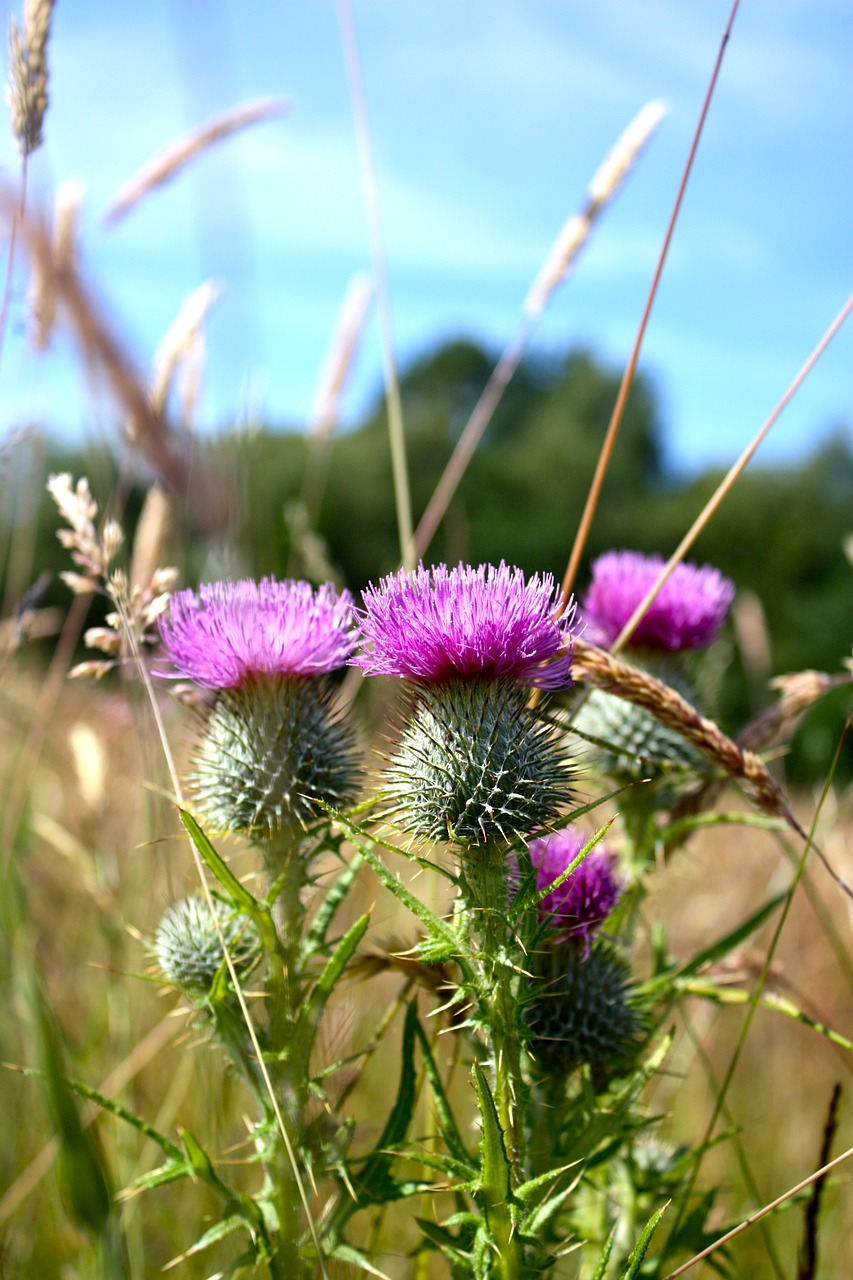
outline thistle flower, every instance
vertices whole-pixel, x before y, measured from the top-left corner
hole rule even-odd
[[[223,939],[238,977],[247,974],[259,959],[260,941],[254,927],[248,917],[234,913],[233,908],[214,899],[214,915],[204,898],[197,896],[181,901],[166,911],[157,930],[154,945],[154,955],[164,976],[169,983],[197,997],[205,997],[224,960]]]
[[[301,677],[324,675],[347,663],[355,645],[351,597],[345,590],[338,595],[330,584],[314,591],[309,583],[264,578],[259,584],[250,580],[218,582],[173,595],[168,616],[161,620],[160,631],[165,653],[179,674],[208,689],[221,690],[239,687],[253,678],[279,675]]]
[[[364,591],[365,609],[361,619],[362,635],[373,647],[353,660],[370,675],[392,675],[415,681],[442,683],[454,678],[496,680],[504,677],[524,686],[554,689],[569,686],[571,665],[570,627],[574,616],[574,604],[562,605],[551,574],[535,575],[526,582],[523,573],[502,563],[496,568],[491,565],[423,568],[410,576],[401,570]]]
[[[713,567],[682,563],[676,566],[639,623],[630,640],[632,646],[668,652],[705,648],[715,639],[726,618],[735,593],[734,585]],[[583,613],[588,625],[585,637],[606,648],[612,644],[664,569],[663,558],[630,551],[611,551],[599,557],[593,564],[590,584],[583,601]]]
[[[588,950],[573,943],[557,948],[550,959],[561,968],[556,977],[546,984],[528,1007],[526,1015],[531,1034],[531,1052],[546,1071],[567,1073],[588,1064],[595,1084],[601,1084],[612,1074],[628,1067],[636,1054],[646,1027],[645,1020],[634,995],[628,963],[615,947],[597,939]]]
[[[352,729],[335,711],[328,673],[347,662],[356,643],[350,595],[325,585],[315,592],[308,583],[267,579],[261,581],[221,582],[177,594],[159,625],[165,652],[179,674],[218,693],[195,754],[194,786],[199,806],[217,829],[246,832],[260,842],[306,825],[320,813],[320,800],[339,807],[354,798],[358,777]]]
[[[554,929],[562,935],[587,940],[614,908],[621,897],[622,886],[616,873],[614,856],[610,850],[597,845],[571,874],[539,903],[539,919],[550,919]],[[541,891],[554,882],[574,861],[588,842],[588,837],[578,828],[571,826],[532,841],[529,846],[530,857],[536,873],[537,890]]]
[[[521,570],[500,566],[421,568],[411,577],[400,571],[365,591],[361,627],[363,641],[370,645],[353,660],[369,674],[393,675],[410,682],[399,746],[387,770],[387,795],[395,804],[399,825],[421,838],[473,845],[508,841],[552,820],[568,796],[569,766],[559,750],[554,728],[528,709],[527,688],[553,689],[570,685],[572,604],[562,606],[551,576],[525,578]]]

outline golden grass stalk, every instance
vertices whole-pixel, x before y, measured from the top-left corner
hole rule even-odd
[[[680,734],[725,774],[740,781],[759,807],[774,815],[782,817],[799,832],[800,828],[791,814],[780,789],[762,761],[752,751],[742,748],[720,730],[716,723],[703,716],[680,694],[662,681],[576,636],[573,643],[572,673],[576,680],[612,694],[648,711],[662,724]]]
[[[624,132],[601,164],[588,188],[582,209],[568,220],[559,234],[524,301],[520,325],[499,359],[464,428],[415,532],[412,559],[418,560],[425,554],[497,407],[528,346],[533,327],[559,283],[566,277],[604,207],[613,199],[666,111],[661,102],[651,102],[644,107]]]
[[[159,153],[123,186],[114,197],[103,216],[105,224],[114,226],[144,198],[176,176],[186,165],[218,142],[249,126],[282,115],[287,105],[281,98],[265,98],[245,102],[201,125],[176,143]]]
[[[350,281],[340,307],[326,359],[318,381],[313,411],[308,431],[308,455],[299,503],[303,537],[309,535],[315,526],[328,474],[331,440],[339,419],[340,402],[364,328],[374,291],[372,281],[365,273],[357,273]]]
[[[563,600],[567,601],[574,585],[619,429],[621,424],[637,365],[642,344],[680,210],[707,115],[722,65],[722,62],[740,0],[734,0],[718,52],[678,190],[630,357],[623,376],[564,576],[561,589]]]
[[[368,275],[360,271],[351,278],[339,310],[327,356],[317,384],[314,406],[309,427],[309,438],[312,442],[326,442],[337,424],[341,397],[352,367],[374,293],[373,285]]]
[[[82,186],[74,181],[62,184],[56,193],[52,238],[52,250],[55,263],[63,270],[74,270],[77,260],[77,226],[79,209],[82,199]],[[37,351],[44,352],[48,347],[55,327],[57,315],[57,297],[54,272],[42,272],[40,261],[35,260],[33,264],[29,306],[32,323],[31,339]]]
[[[51,237],[42,220],[27,215],[20,223],[20,234],[33,264],[57,299],[82,355],[90,369],[101,374],[124,412],[131,441],[144,456],[167,488],[182,495],[189,503],[198,519],[208,528],[219,528],[226,520],[227,492],[191,454],[189,437],[174,432],[165,416],[153,406],[144,382],[114,330],[107,322],[74,262],[57,259]],[[0,186],[0,213],[10,221],[17,217],[17,202],[12,189]]]
[[[683,559],[750,461],[766,436],[796,392],[853,310],[853,294],[851,294],[793,380],[773,411],[720,483],[682,539],[655,582],[627,622],[611,648],[611,652],[618,652],[627,642],[677,564]]]
[[[798,1196],[808,1187],[821,1180],[853,1155],[853,1146],[820,1168],[771,1202],[748,1217],[741,1223],[719,1238],[710,1245],[674,1270],[667,1273],[663,1280],[673,1280],[682,1275],[697,1263],[708,1257],[765,1216],[776,1211],[788,1201]]]
[[[566,222],[528,293],[523,306],[523,313],[531,318],[538,318],[556,287],[567,277],[576,258],[601,213],[618,192],[640,155],[667,114],[668,108],[664,101],[654,100],[645,105],[624,131],[600,165],[588,187],[583,207]]]
[[[9,41],[9,77],[7,85],[7,100],[10,107],[12,132],[21,153],[25,158],[38,148],[43,140],[43,123],[48,104],[48,74],[47,51],[54,0],[25,0],[23,12],[23,28],[12,18],[10,22]]]

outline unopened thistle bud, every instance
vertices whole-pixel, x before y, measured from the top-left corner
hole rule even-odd
[[[601,1083],[609,1076],[629,1067],[639,1048],[645,1029],[644,1018],[634,996],[628,963],[613,945],[598,938],[587,951],[574,942],[558,947],[550,957],[554,976],[544,981],[541,990],[526,1012],[531,1034],[531,1052],[544,1071],[568,1073],[584,1065],[589,1066],[594,1082]]]
[[[355,660],[370,675],[393,675],[408,681],[408,696],[400,741],[386,770],[387,792],[400,827],[421,838],[452,841],[464,845],[505,843],[552,820],[568,800],[571,772],[553,726],[528,708],[528,688],[556,689],[570,685],[572,605],[562,607],[551,576],[530,578],[504,565],[421,568],[410,576],[401,571],[365,591],[362,634],[367,646]]]
[[[355,643],[350,596],[325,585],[315,592],[308,583],[265,579],[259,584],[250,581],[217,583],[175,595],[159,624],[165,652],[177,672],[217,695],[196,751],[194,782],[199,807],[217,830],[245,832],[261,843],[282,830],[303,828],[320,814],[322,801],[339,808],[354,798],[359,780],[352,728],[335,712],[328,673],[347,662]]]
[[[214,900],[214,915],[204,898],[196,896],[177,903],[165,913],[158,928],[154,945],[154,953],[159,967],[169,983],[195,997],[205,996],[224,961],[223,939],[238,978],[247,975],[257,962],[260,954],[260,941],[252,922],[244,915],[235,914],[232,908],[218,900]]]

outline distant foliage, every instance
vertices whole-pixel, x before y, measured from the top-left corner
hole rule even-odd
[[[513,380],[427,557],[427,561],[511,562],[528,571],[562,572],[620,381],[587,352],[576,350],[561,358],[528,357]],[[232,487],[232,526],[221,534],[229,549],[226,563],[207,534],[191,527],[178,531],[187,582],[243,572],[311,577],[316,562],[353,591],[397,567],[398,548],[384,409],[380,405],[366,420],[334,441],[326,484],[320,499],[316,536],[308,557],[298,511],[310,448],[301,432],[270,427],[222,436],[206,445]],[[796,467],[756,465],[737,483],[694,551],[759,598],[773,642],[772,668],[777,674],[809,667],[833,671],[850,645],[850,566],[841,548],[852,526],[853,456],[848,435],[842,430]],[[613,546],[669,554],[720,478],[714,470],[687,479],[678,475],[667,450],[654,387],[641,376],[634,385],[589,542],[586,562]],[[414,511],[422,512],[492,367],[492,357],[475,344],[460,339],[416,361],[401,380]],[[830,698],[810,716],[793,747],[792,768],[805,778],[823,769],[827,737],[837,738],[843,714],[841,699]],[[54,515],[45,497],[34,519],[35,562],[58,572],[63,566],[54,534]],[[723,719],[735,723],[748,713],[749,684],[737,660],[730,664],[722,693]],[[93,458],[49,444],[46,456],[30,463],[39,470],[93,474]],[[131,527],[141,502],[143,484],[129,491],[125,523]],[[16,518],[13,501],[21,485],[9,485],[2,519]],[[19,510],[16,519],[34,518]]]

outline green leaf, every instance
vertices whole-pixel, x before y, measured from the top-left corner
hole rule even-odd
[[[763,905],[747,919],[723,937],[698,953],[690,960],[674,969],[655,978],[638,988],[638,994],[651,997],[681,979],[695,975],[699,971],[723,958],[743,943],[789,896],[789,889],[780,893]]]
[[[349,1176],[355,1198],[348,1197],[340,1201],[334,1216],[332,1230],[335,1235],[357,1210],[367,1204],[379,1204],[398,1199],[411,1192],[391,1177],[390,1168],[397,1155],[397,1150],[405,1140],[416,1102],[416,1076],[414,1060],[415,1032],[417,1021],[417,1005],[413,1001],[408,1007],[404,1025],[401,1049],[401,1072],[395,1103],[374,1149],[365,1158],[360,1172]]]
[[[363,1254],[348,1244],[340,1243],[331,1251],[329,1257],[344,1262],[377,1277],[381,1280],[392,1280],[387,1275],[370,1264]]]
[[[322,807],[348,832],[351,842],[358,846],[358,838],[368,841],[371,846],[382,848],[418,865],[431,872],[438,873],[455,884],[459,882],[457,876],[431,859],[418,856],[405,849],[375,835],[353,822],[343,814],[336,811],[324,804]]]
[[[302,1036],[310,1037],[310,1030],[316,1026],[324,1008],[335,986],[345,971],[346,967],[367,929],[370,921],[370,914],[366,914],[353,924],[340,940],[334,952],[320,974],[300,1015],[295,1033],[296,1039],[300,1040]]]
[[[470,1171],[476,1170],[476,1165],[468,1151],[454,1116],[428,1039],[418,1019],[415,1030],[421,1049],[425,1069],[430,1085],[438,1116],[441,1135],[448,1151],[455,1160]]]
[[[480,1112],[482,1133],[481,1142],[481,1170],[479,1184],[479,1195],[487,1209],[508,1204],[511,1194],[511,1171],[498,1114],[491,1091],[482,1068],[476,1061],[473,1066],[474,1085]]]
[[[483,1207],[486,1220],[474,1246],[474,1276],[488,1276],[490,1266],[489,1255],[493,1249],[505,1263],[507,1276],[517,1274],[520,1262],[518,1238],[514,1230],[513,1211],[515,1203],[511,1188],[511,1171],[498,1114],[490,1088],[480,1065],[476,1061],[473,1066],[474,1085],[481,1117],[481,1171],[475,1197]]]
[[[427,1241],[442,1253],[445,1258],[450,1259],[464,1268],[466,1273],[470,1274],[470,1257],[458,1238],[447,1228],[417,1216],[415,1220]]]
[[[106,1097],[84,1083],[65,1076],[65,1082],[68,1088],[81,1097],[96,1104],[105,1111],[133,1127],[157,1144],[171,1160],[184,1161],[184,1156],[180,1149],[166,1137],[148,1123],[114,1100]],[[5,1063],[5,1067],[28,1077],[45,1079],[45,1073],[37,1069]]]
[[[200,856],[233,903],[236,909],[249,917],[258,929],[266,950],[273,951],[278,949],[278,939],[270,911],[253,896],[240,882],[216,850],[194,817],[187,810],[179,809],[180,818]]]
[[[233,1214],[217,1222],[200,1237],[198,1241],[177,1258],[166,1264],[165,1270],[203,1251],[219,1241],[239,1230],[247,1230],[247,1225],[242,1215]],[[252,1260],[257,1262],[259,1255],[254,1249],[251,1254]]]
[[[139,1176],[120,1194],[119,1199],[128,1199],[134,1192],[154,1189],[160,1186],[167,1185],[188,1177],[193,1177],[193,1170],[188,1160],[181,1158],[180,1162],[171,1160],[148,1173]]]
[[[72,1088],[64,1073],[61,1034],[52,1009],[39,980],[34,975],[32,986],[32,1003],[39,1039],[43,1070],[40,1074],[45,1083],[48,1107],[59,1145],[59,1172],[64,1200],[71,1216],[78,1225],[107,1240],[112,1212],[111,1181],[106,1163],[93,1130],[83,1125]]]
[[[638,1274],[653,1235],[669,1203],[668,1202],[654,1213],[645,1226],[628,1260],[627,1266],[621,1273],[620,1280],[633,1280]]]
[[[618,1223],[615,1223],[609,1234],[591,1280],[604,1280],[606,1270],[612,1251],[617,1231]]]
[[[515,1191],[515,1195],[522,1203],[526,1203],[536,1191],[546,1186],[577,1166],[575,1162],[571,1164],[552,1169],[518,1186]]]
[[[329,927],[338,909],[343,902],[353,883],[363,862],[362,856],[358,852],[343,867],[331,887],[327,890],[306,934],[303,944],[303,953],[306,960],[317,951],[324,947]]]
[[[404,906],[422,922],[427,929],[431,939],[442,948],[442,954],[459,958],[464,951],[464,946],[451,927],[411,893],[374,853],[372,848],[358,840],[355,836],[351,836],[352,841],[385,886]],[[460,960],[460,967],[467,971],[464,962]]]

